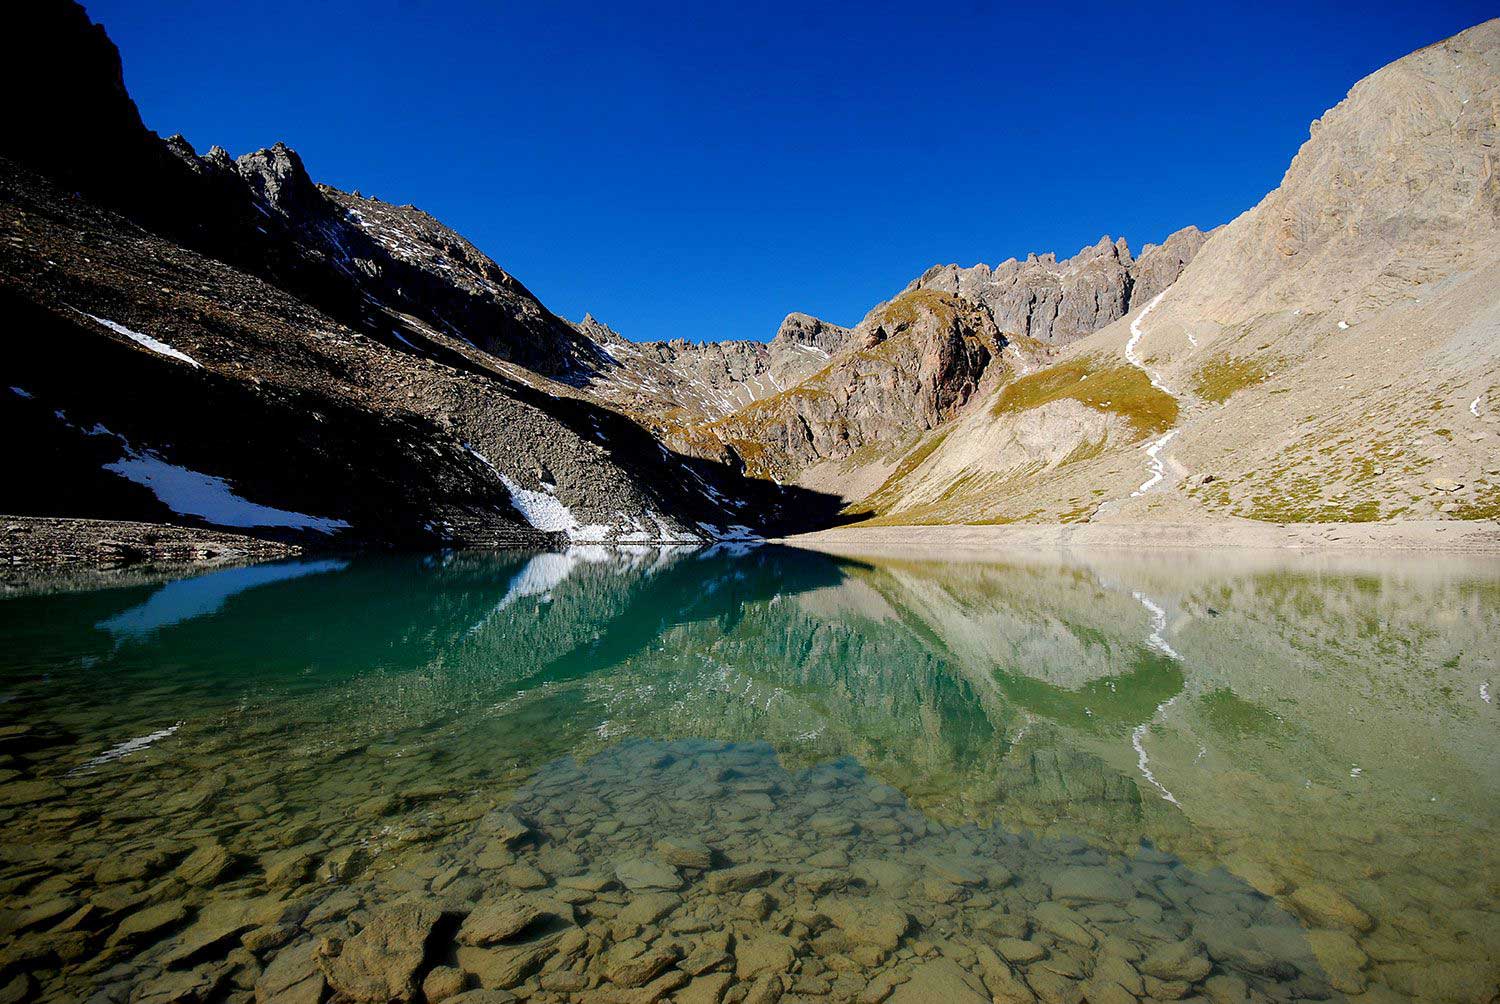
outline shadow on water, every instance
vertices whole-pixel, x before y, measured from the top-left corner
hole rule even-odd
[[[177,684],[205,678],[231,688],[250,682],[305,679],[310,687],[384,668],[402,670],[451,657],[476,640],[534,658],[539,677],[570,678],[607,668],[647,645],[662,629],[691,620],[716,620],[732,626],[744,605],[838,582],[842,561],[791,550],[671,547],[575,547],[564,553],[464,552],[422,557],[404,556],[289,561],[218,571],[148,587],[13,599],[0,605],[0,632],[13,641],[11,661],[0,655],[0,670],[47,667],[52,685],[65,681],[56,675],[81,668],[90,685],[105,677],[155,672],[170,663]],[[546,634],[552,644],[527,654],[524,647]],[[506,610],[527,599],[533,606]]]

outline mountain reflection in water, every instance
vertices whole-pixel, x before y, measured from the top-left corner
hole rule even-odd
[[[787,875],[761,923],[795,925],[793,905],[834,910],[855,890],[911,917],[912,936],[941,941],[969,979],[999,940],[1050,939],[1054,969],[1074,951],[1080,973],[1008,963],[1041,996],[1050,978],[1097,988],[1101,947],[1068,940],[1072,923],[1146,939],[1188,937],[1213,973],[1184,978],[1184,992],[1261,993],[1274,999],[1372,992],[1413,999],[1490,1000],[1500,959],[1493,840],[1500,814],[1500,719],[1490,698],[1500,658],[1500,570],[1481,561],[1098,554],[839,557],[791,549],[574,548],[562,553],[442,555],[280,563],[133,588],[20,596],[0,602],[6,767],[0,794],[8,930],[31,939],[56,935],[28,918],[41,902],[183,897],[201,919],[217,902],[290,889],[322,898],[346,882],[371,909],[440,858],[467,880],[484,873],[474,820],[508,805],[537,828],[539,874],[603,869],[675,829],[705,839],[724,860],[782,862]],[[79,959],[43,952],[33,967],[43,995],[65,996],[109,970],[84,937]],[[211,883],[164,890],[160,875],[211,833],[235,862]],[[922,959],[895,948],[856,959],[861,980]],[[309,848],[307,866],[285,886],[276,862],[288,846]],[[815,930],[793,944],[801,973],[821,971]],[[740,908],[721,892],[682,907],[708,917]],[[158,860],[109,880],[98,859]],[[144,952],[135,981],[172,968]],[[126,908],[94,913],[99,942]],[[368,867],[328,870],[355,845]]]

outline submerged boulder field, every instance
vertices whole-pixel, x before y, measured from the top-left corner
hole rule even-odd
[[[621,743],[579,765],[568,759],[539,770],[508,805],[496,807],[441,787],[370,799],[346,820],[348,836],[390,818],[396,828],[367,851],[333,833],[315,812],[305,826],[321,835],[290,847],[258,841],[258,857],[229,851],[216,838],[131,840],[131,852],[96,869],[93,899],[32,901],[10,918],[9,992],[25,996],[36,989],[28,966],[90,983],[105,1001],[255,1000],[264,1004],[335,1002],[671,1001],[1004,1001],[1173,999],[1202,994],[1245,1001],[1325,997],[1343,983],[1313,954],[1294,915],[1235,877],[1198,871],[1146,846],[1128,855],[1101,852],[1076,839],[1032,838],[997,829],[935,825],[900,794],[847,761],[790,774],[770,745],[682,741]],[[230,794],[200,781],[172,803],[172,817],[217,816],[216,802]],[[1332,891],[1305,890],[1308,911],[1346,927],[1353,907]],[[429,804],[418,822],[400,805]],[[99,929],[110,931],[99,951],[90,950]]]
[[[1497,977],[1496,901],[1481,869],[1498,817],[1495,563],[1464,559],[1327,561],[1270,552],[1189,556],[1110,552],[839,559],[797,548],[574,547],[565,552],[377,555],[278,562],[128,588],[7,598],[0,669],[15,719],[0,719],[1,985],[12,998],[126,1004],[149,1000],[250,1001],[510,1000],[570,1004],[615,1000],[830,1001],[1194,999],[1287,1003],[1352,996],[1465,1004],[1481,999]]]

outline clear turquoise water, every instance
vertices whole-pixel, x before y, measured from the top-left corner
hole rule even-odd
[[[591,936],[581,955],[560,960],[545,952],[507,990],[537,1000],[599,999],[622,990],[607,976],[610,950],[669,939],[684,960],[705,930],[731,931],[729,1000],[782,973],[788,999],[854,999],[884,977],[919,997],[951,962],[981,997],[1004,996],[987,952],[1028,940],[1045,956],[1005,967],[1041,1000],[1106,999],[1113,951],[1132,965],[1135,997],[1490,1001],[1500,977],[1495,842],[1500,806],[1500,719],[1491,695],[1500,676],[1500,567],[1458,558],[1359,559],[1099,554],[841,558],[782,549],[579,549],[566,553],[301,560],[122,588],[0,599],[0,883],[7,980],[44,999],[169,999],[170,983],[217,974],[209,999],[247,999],[277,957],[323,935],[352,936],[389,902],[423,895],[456,910],[508,894],[567,901],[565,920]],[[678,906],[632,932],[616,915],[649,890],[610,882],[621,862],[661,859],[656,840],[677,833],[715,848],[714,869],[679,868]],[[301,903],[283,941],[238,930],[184,958],[181,951],[224,907]],[[848,900],[908,918],[897,945],[869,945],[828,917]],[[1151,976],[1153,950],[1179,945],[1210,968],[1183,982]],[[532,829],[518,846],[495,842],[481,824],[492,810],[515,811]],[[182,916],[111,946],[123,922],[162,903]],[[770,873],[750,891],[711,881],[717,869],[764,862]],[[473,948],[439,948],[433,958],[500,985]],[[753,972],[762,937],[783,939],[790,962]],[[204,846],[225,859],[206,878],[183,863]],[[704,988],[713,971],[682,976],[672,993]]]

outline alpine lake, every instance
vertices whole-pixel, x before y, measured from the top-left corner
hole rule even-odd
[[[1495,1002],[1500,986],[1500,565],[1493,558],[1105,552],[838,556],[766,545],[312,558],[86,589],[34,585],[0,598],[0,1001],[170,1002],[788,1002],[1131,1004],[1137,1001]]]

